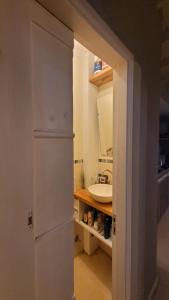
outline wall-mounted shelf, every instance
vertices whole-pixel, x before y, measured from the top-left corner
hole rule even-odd
[[[100,86],[105,84],[113,80],[113,71],[111,67],[110,66],[101,71],[97,73],[90,76],[89,81],[90,82],[98,87],[100,87]]]

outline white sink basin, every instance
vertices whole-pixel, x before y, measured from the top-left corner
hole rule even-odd
[[[112,185],[108,184],[95,184],[93,185],[88,187],[88,190],[92,197],[97,201],[103,203],[107,203],[112,202]]]

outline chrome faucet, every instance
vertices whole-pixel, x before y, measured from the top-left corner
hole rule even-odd
[[[105,169],[102,173],[103,176],[106,172],[110,174],[112,178],[112,171],[108,169]],[[110,185],[110,180],[108,182]]]
[[[110,173],[112,177],[112,171],[108,169],[106,169],[101,173],[104,174],[106,172]]]
[[[110,180],[108,175],[105,175],[106,171],[108,174],[109,172],[112,177],[112,171],[108,169],[105,169],[105,170],[97,175],[95,182],[95,183],[99,184],[97,183],[102,184],[102,183],[106,184],[110,184]]]

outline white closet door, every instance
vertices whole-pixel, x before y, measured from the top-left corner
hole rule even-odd
[[[34,167],[34,206],[33,210],[34,218],[34,230],[35,246],[36,300],[68,300],[72,298],[73,294],[73,233],[72,229],[73,209],[73,149],[72,108],[73,104],[72,95],[72,65],[73,33],[46,11],[38,5],[33,4],[32,9],[31,34],[31,54],[32,88],[33,137]]]

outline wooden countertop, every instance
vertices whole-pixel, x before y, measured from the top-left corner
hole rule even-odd
[[[112,216],[112,203],[102,203],[98,202],[92,198],[88,191],[86,189],[83,189],[79,190],[74,193],[74,197],[87,204],[88,205],[93,207],[97,209],[107,215]]]

